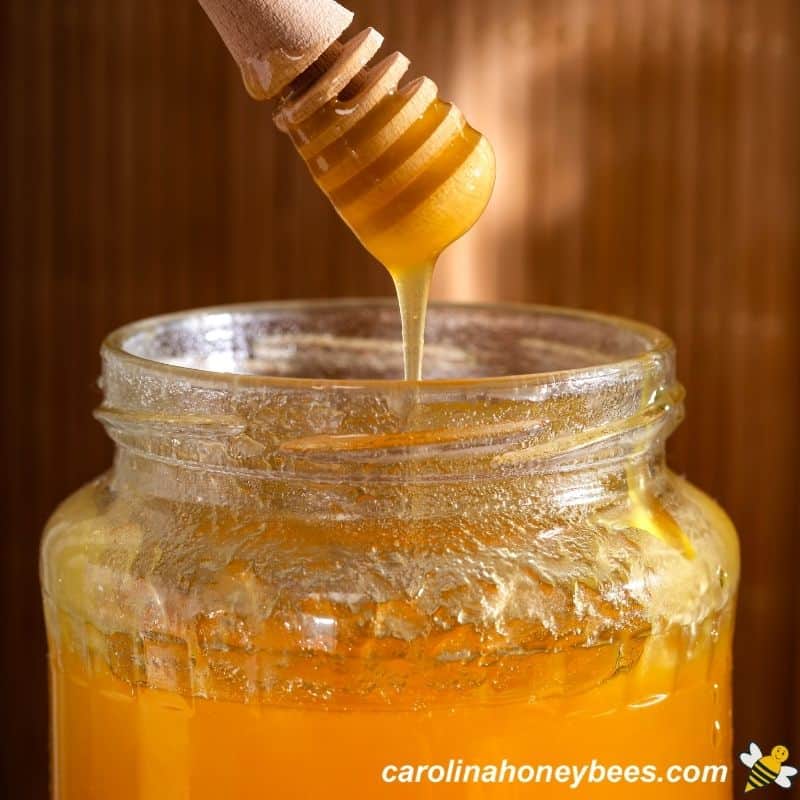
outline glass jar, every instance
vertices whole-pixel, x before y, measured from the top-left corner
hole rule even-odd
[[[516,797],[561,797],[573,782],[591,799],[675,796],[673,765],[730,765],[730,631],[739,567],[735,531],[719,506],[666,467],[663,445],[683,413],[671,342],[655,329],[609,317],[540,307],[432,304],[429,314],[425,373],[435,378],[415,384],[386,378],[402,372],[398,314],[391,301],[323,302],[221,307],[151,319],[118,330],[102,345],[104,402],[97,414],[117,446],[113,469],[69,498],[49,521],[42,545],[41,574],[50,648],[55,796],[64,800],[393,797]],[[701,783],[690,774],[680,791],[705,798],[730,798],[730,782]]]

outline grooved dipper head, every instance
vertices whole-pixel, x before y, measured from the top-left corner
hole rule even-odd
[[[215,26],[243,73],[248,88],[255,97],[268,98],[275,96],[317,59],[342,33],[352,21],[353,13],[332,0],[198,0]]]

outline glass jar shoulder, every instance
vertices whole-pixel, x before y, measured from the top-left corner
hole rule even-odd
[[[740,551],[738,535],[733,522],[725,510],[708,494],[683,477],[668,470],[667,475],[667,485],[675,496],[679,516],[685,518],[684,522],[695,547],[700,550],[709,547],[712,557],[719,557],[721,565],[728,571],[728,582],[735,587],[738,583],[740,571]]]
[[[609,551],[603,549],[593,559],[596,576],[615,574],[616,591],[629,603],[640,605],[651,630],[663,630],[675,626],[691,626],[729,610],[735,598],[740,569],[738,540],[734,527],[726,513],[707,495],[683,478],[663,466],[645,477],[629,469],[624,479],[624,491],[618,494],[617,500],[592,515],[590,525],[599,542],[610,535],[618,547]]]
[[[124,598],[130,587],[142,549],[143,533],[136,521],[137,512],[135,499],[116,496],[111,487],[111,473],[106,473],[77,490],[59,505],[46,524],[40,547],[40,579],[51,650],[56,651],[63,649],[87,654],[88,638],[95,632],[100,636],[141,622],[138,612],[134,615]]]
[[[41,572],[45,597],[87,617],[131,614],[134,597],[140,618],[149,604],[172,609],[172,621],[187,613],[224,613],[236,598],[247,598],[262,614],[281,606],[303,608],[323,599],[332,615],[351,614],[354,607],[377,609],[383,602],[408,608],[408,617],[424,621],[418,634],[430,629],[432,615],[501,630],[508,619],[544,620],[558,606],[560,619],[591,639],[593,615],[598,626],[690,622],[725,607],[735,591],[739,573],[738,543],[731,520],[713,500],[679,476],[665,470],[641,492],[629,492],[622,501],[589,513],[537,508],[465,518],[452,514],[423,519],[300,518],[238,510],[234,506],[178,503],[147,495],[114,493],[107,475],[78,490],[59,507],[47,525],[42,545]]]
[[[57,650],[92,655],[94,664],[106,664],[127,681],[153,684],[174,690],[224,696],[235,688],[218,675],[251,674],[248,691],[279,698],[283,684],[296,687],[298,670],[310,669],[309,692],[352,700],[354,674],[372,681],[381,664],[415,663],[414,677],[424,685],[446,683],[452,671],[462,671],[478,684],[504,686],[511,676],[537,672],[521,665],[547,659],[548,664],[602,663],[603,669],[581,670],[586,681],[600,681],[642,658],[644,643],[676,630],[691,645],[703,624],[713,631],[732,608],[739,571],[736,537],[728,517],[713,501],[682,479],[666,471],[648,485],[647,499],[633,497],[591,513],[536,508],[464,518],[450,512],[437,518],[376,520],[268,515],[228,505],[177,503],[148,495],[118,495],[106,476],[79,490],[56,511],[48,525],[42,545],[42,578],[52,643]],[[375,697],[383,698],[389,686],[377,686]],[[554,672],[550,665],[544,673],[548,687]],[[539,692],[547,688],[527,685],[526,691]],[[270,691],[258,683],[262,671]],[[387,665],[388,683],[397,678]]]
[[[683,568],[675,568],[673,579],[668,582],[678,587],[683,580],[700,601],[713,613],[724,610],[734,602],[740,575],[740,554],[738,537],[733,523],[728,515],[714,499],[684,478],[666,469],[659,491],[661,505],[676,522],[684,538],[685,547]]]

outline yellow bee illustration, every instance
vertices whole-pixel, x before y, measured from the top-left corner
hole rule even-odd
[[[740,753],[740,761],[750,769],[746,785],[745,792],[764,787],[774,783],[783,788],[791,788],[790,778],[797,774],[798,770],[791,766],[783,766],[789,755],[788,749],[782,745],[778,745],[772,748],[770,755],[764,757],[759,746],[752,742],[749,746],[749,753]]]

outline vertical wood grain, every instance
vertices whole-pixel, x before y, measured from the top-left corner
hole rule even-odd
[[[800,5],[794,0],[454,0],[357,0],[358,21],[382,29],[389,47],[407,52],[417,74],[429,73],[496,145],[499,167],[497,193],[484,219],[443,258],[434,289],[440,297],[519,300],[575,305],[638,317],[664,327],[677,341],[681,379],[688,388],[688,417],[672,444],[672,463],[727,507],[741,533],[744,568],[737,643],[737,742],[785,740],[800,755],[800,596],[796,571],[799,562],[800,262]],[[89,414],[96,401],[97,348],[104,333],[127,321],[162,311],[214,303],[286,297],[389,294],[390,284],[320,196],[286,139],[274,131],[268,107],[250,102],[217,36],[193,0],[7,0],[0,8],[2,43],[3,160],[2,323],[6,364],[1,413],[5,458],[0,601],[2,605],[3,710],[16,731],[0,749],[2,796],[46,798],[47,713],[44,651],[35,565],[39,531],[54,503],[109,464],[110,446]]]

